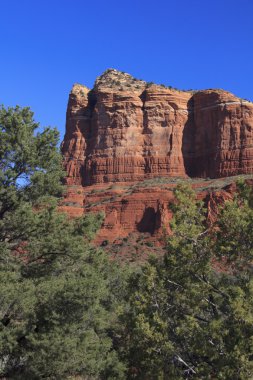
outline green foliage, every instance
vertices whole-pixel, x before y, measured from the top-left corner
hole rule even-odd
[[[111,309],[112,305],[110,287],[114,270],[104,255],[89,244],[89,240],[94,231],[94,226],[89,218],[80,219],[69,221],[65,215],[60,214],[54,209],[50,207],[34,214],[32,210],[25,216],[26,226],[31,226],[21,257],[14,257],[10,254],[1,261],[0,270],[1,285],[0,294],[2,302],[1,307],[1,322],[0,343],[3,373],[13,377],[39,379],[43,377],[50,378],[65,378],[70,374],[84,374],[96,377],[110,370],[110,375],[115,374],[115,378],[120,378],[120,364],[117,359],[116,353],[112,349],[112,342],[107,333],[111,320]],[[13,262],[9,262],[11,257]]]
[[[34,122],[31,111],[27,108],[1,109],[0,117],[0,283],[0,376],[13,379],[66,379],[73,374],[91,378],[118,379],[124,378],[124,367],[118,359],[109,334],[115,315],[116,291],[113,292],[113,285],[119,275],[119,269],[110,263],[102,252],[94,248],[90,242],[102,222],[103,215],[90,215],[82,218],[70,219],[57,211],[58,200],[63,191],[61,161],[57,146],[59,133],[48,128],[44,132],[35,134],[38,124]]]
[[[61,196],[63,189],[61,183],[64,173],[61,167],[61,156],[58,150],[57,146],[59,134],[56,129],[45,128],[43,132],[35,132],[40,125],[33,120],[33,114],[29,108],[22,108],[18,107],[12,108],[0,108],[0,219],[8,211],[14,210],[18,206],[21,201],[26,201],[35,202],[42,196]]]
[[[129,297],[127,309],[122,314],[122,319],[127,327],[124,338],[126,355],[129,363],[129,378],[146,379],[206,379],[247,380],[253,378],[252,347],[253,333],[253,306],[252,247],[253,243],[252,228],[253,215],[251,205],[251,193],[245,185],[241,185],[241,192],[235,200],[227,203],[220,213],[219,219],[214,227],[208,230],[204,222],[205,209],[195,198],[193,191],[185,185],[179,185],[175,191],[176,202],[173,206],[174,217],[171,224],[173,235],[168,238],[167,255],[163,261],[152,260],[144,266],[140,273],[133,275],[129,287]],[[216,270],[218,266],[223,266],[223,270]]]

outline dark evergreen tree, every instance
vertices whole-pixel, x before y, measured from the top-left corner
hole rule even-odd
[[[116,299],[112,296],[112,286],[113,278],[118,276],[118,270],[107,259],[103,253],[93,247],[90,242],[101,223],[101,216],[89,216],[70,220],[67,216],[57,211],[57,205],[64,189],[61,182],[64,174],[62,170],[61,157],[57,148],[58,134],[56,130],[47,128],[42,132],[35,134],[39,124],[34,122],[32,113],[29,108],[17,108],[0,109],[0,301],[0,376],[13,379],[66,379],[73,375],[93,379],[124,379],[124,367],[119,361],[108,333],[113,319]]]
[[[252,344],[253,334],[253,301],[252,252],[253,245],[252,224],[253,220],[252,199],[250,192],[244,187],[242,192],[232,202],[227,202],[221,210],[216,224],[209,230],[204,222],[204,207],[195,198],[194,192],[186,186],[180,185],[175,191],[176,202],[173,206],[174,216],[171,225],[174,233],[168,239],[168,252],[163,262],[152,259],[141,271],[131,279],[128,310],[121,316],[126,325],[125,350],[128,354],[129,368],[129,377],[141,379],[205,379],[247,380],[253,378],[253,348]]]

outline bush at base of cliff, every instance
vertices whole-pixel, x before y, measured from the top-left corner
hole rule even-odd
[[[173,235],[168,238],[167,254],[163,261],[152,258],[138,274],[133,275],[129,284],[128,308],[122,313],[122,321],[126,325],[121,354],[128,361],[129,378],[142,379],[171,379],[175,380],[192,379],[203,379],[248,380],[253,378],[253,274],[252,270],[253,248],[253,226],[252,191],[241,184],[240,194],[232,201],[226,203],[220,214],[216,225],[211,228],[204,224],[204,207],[195,201],[195,194],[186,186],[179,186],[175,191],[176,202],[173,206],[174,216],[172,223]]]
[[[61,157],[57,149],[58,132],[49,128],[35,135],[38,124],[34,122],[33,115],[29,108],[0,109],[0,301],[0,377],[12,379],[66,379],[73,374],[91,378],[122,379],[124,368],[112,346],[108,331],[115,318],[115,302],[112,291],[113,277],[117,278],[118,273],[103,253],[94,248],[90,242],[101,222],[101,216],[92,216],[71,220],[65,215],[57,212],[57,203],[63,191],[61,181],[63,174],[61,167]]]

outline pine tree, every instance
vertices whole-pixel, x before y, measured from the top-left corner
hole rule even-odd
[[[206,379],[247,380],[253,378],[252,351],[253,328],[252,265],[252,224],[253,218],[250,191],[244,191],[233,201],[227,202],[220,212],[216,225],[209,229],[204,222],[205,210],[201,204],[195,200],[195,193],[185,185],[180,185],[175,191],[175,203],[173,207],[174,216],[171,225],[174,234],[168,238],[167,255],[163,261],[152,260],[131,280],[127,313],[122,317],[126,325],[125,348],[128,353],[129,369],[130,377],[141,379]],[[216,270],[221,265],[224,270]]]
[[[58,149],[58,132],[49,128],[36,134],[39,125],[34,122],[32,113],[29,109],[16,107],[8,109],[2,108],[0,112],[0,301],[0,376],[13,379],[66,379],[72,376],[80,375],[91,378],[124,379],[124,367],[118,359],[108,333],[112,319],[112,310],[116,301],[112,299],[112,279],[118,275],[118,269],[108,261],[104,254],[92,246],[91,241],[102,220],[101,215],[92,215],[81,218],[70,219],[64,214],[58,213],[57,206],[64,189],[61,180],[64,174]]]

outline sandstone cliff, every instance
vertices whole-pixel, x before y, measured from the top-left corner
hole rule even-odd
[[[141,234],[147,234],[157,241],[162,238],[165,232],[170,234],[170,223],[172,216],[170,205],[174,200],[173,189],[182,180],[174,178],[162,178],[150,179],[134,183],[108,184],[88,186],[72,185],[68,185],[68,193],[61,206],[61,211],[66,211],[72,216],[80,216],[83,214],[91,212],[102,212],[105,216],[104,222],[101,230],[97,238],[97,242],[101,243],[107,240],[112,242],[125,237],[132,233]],[[216,219],[219,205],[223,204],[225,200],[231,199],[236,190],[235,182],[241,176],[235,177],[235,176],[211,180],[185,179],[195,190],[199,199],[203,200],[207,208],[208,219],[212,222]],[[245,175],[244,177],[250,186],[253,186],[253,175]]]
[[[169,233],[169,223],[172,216],[169,205],[173,200],[173,190],[177,182],[183,178],[195,188],[199,197],[205,201],[207,207],[209,220],[214,220],[217,212],[217,205],[230,198],[233,191],[234,176],[243,174],[245,178],[253,178],[253,104],[222,90],[182,91],[138,80],[127,74],[110,69],[97,79],[92,90],[78,84],[74,85],[69,97],[66,121],[66,132],[62,147],[67,175],[68,192],[60,208],[74,217],[89,212],[103,212],[105,216],[104,223],[96,241],[101,243],[105,241],[118,242],[131,234],[143,235],[147,234],[157,242],[165,232]]]
[[[86,186],[111,182],[132,182],[155,177],[191,177],[214,178],[253,173],[253,104],[222,90],[209,90],[193,92],[181,91],[137,80],[128,74],[109,69],[97,79],[93,90],[81,85],[74,85],[69,97],[66,124],[66,132],[62,146],[67,174],[67,183]]]

